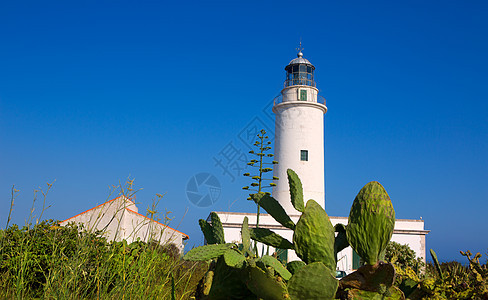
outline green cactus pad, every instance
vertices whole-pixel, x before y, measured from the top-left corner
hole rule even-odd
[[[278,222],[285,227],[294,230],[295,226],[294,222],[290,218],[278,201],[269,195],[265,193],[259,193],[257,194],[252,194],[252,199],[268,213]]]
[[[215,244],[217,243],[215,238],[213,234],[213,230],[211,225],[206,221],[202,219],[200,219],[199,222],[199,224],[207,244]]]
[[[229,244],[215,244],[202,246],[192,249],[184,255],[183,259],[193,261],[205,261],[216,258],[222,255],[229,249],[236,246],[230,242]]]
[[[262,228],[254,228],[250,229],[250,234],[252,239],[270,246],[281,249],[293,249],[294,247],[292,243],[279,235],[268,229]]]
[[[380,183],[373,181],[365,185],[360,191],[356,197],[352,205],[346,229],[347,239],[352,247],[367,264],[374,265],[377,261],[381,253],[386,247],[392,236],[395,223],[395,213],[389,196],[386,191]]]
[[[290,193],[290,196],[292,204],[297,211],[302,212],[304,211],[304,206],[303,191],[302,184],[297,174],[291,169],[287,169],[287,173]]]
[[[243,221],[243,223],[241,229],[241,236],[242,240],[243,248],[244,253],[250,250],[250,234],[248,224],[248,217],[246,216]]]
[[[246,258],[240,253],[233,249],[228,249],[223,255],[225,263],[230,267],[237,268],[241,268],[244,264],[246,260]]]
[[[335,298],[336,293],[339,283],[332,271],[321,262],[315,262],[299,268],[288,283],[288,290],[292,299],[295,300],[322,299],[326,300]]]
[[[306,265],[303,261],[292,261],[287,263],[287,268],[290,272],[291,274],[295,274],[300,268]]]
[[[212,231],[215,238],[217,244],[225,244],[224,233],[223,227],[219,217],[217,213],[213,212],[212,211],[210,215],[212,226]]]
[[[214,274],[214,271],[210,270],[205,274],[205,275],[203,279],[203,285],[202,289],[203,289],[202,293],[206,296],[208,296],[209,293],[211,288]]]
[[[264,255],[264,256],[260,258],[260,261],[264,263],[267,266],[269,266],[273,268],[283,279],[288,280],[290,279],[292,275],[277,259],[273,257],[268,255]]]
[[[334,226],[335,232],[338,233],[336,237],[335,236],[334,249],[336,259],[337,261],[337,253],[349,246],[349,244],[347,240],[346,230],[346,226],[342,224],[339,223]]]
[[[434,265],[436,269],[439,274],[440,278],[443,279],[443,273],[441,268],[436,254],[434,250],[432,249],[430,249],[430,253],[434,263]]]
[[[275,300],[288,299],[289,295],[285,284],[280,277],[269,276],[265,271],[258,267],[247,267],[247,277],[245,280],[246,285],[249,290],[253,292],[253,294],[260,298],[268,300]]]
[[[321,262],[331,270],[336,270],[336,260],[334,250],[334,243],[335,237],[334,228],[331,223],[327,214],[323,208],[319,204],[313,200],[309,200],[297,224],[293,237],[293,241],[297,255],[305,262],[309,264],[313,262]]]

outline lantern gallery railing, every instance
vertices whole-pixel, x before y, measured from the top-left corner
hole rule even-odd
[[[305,102],[314,102],[319,103],[325,105],[326,100],[323,96],[319,95],[317,95],[317,101],[308,100]],[[281,94],[277,96],[273,99],[273,105],[275,105],[279,104],[283,102],[283,97]],[[287,100],[290,101],[304,101],[302,100],[294,99],[296,100]]]
[[[316,84],[314,80],[313,79],[301,78],[295,78],[293,79],[289,79],[285,80],[284,85],[285,88],[289,86],[300,85],[304,85],[316,87]]]

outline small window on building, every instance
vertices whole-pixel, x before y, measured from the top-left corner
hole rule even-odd
[[[301,150],[301,155],[300,157],[301,161],[308,161],[308,150]]]
[[[300,100],[303,101],[307,101],[307,91],[305,90],[300,90]]]

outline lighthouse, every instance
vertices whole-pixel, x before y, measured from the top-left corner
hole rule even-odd
[[[297,55],[285,68],[286,77],[280,95],[274,99],[272,110],[275,115],[275,159],[280,163],[274,166],[273,176],[280,177],[272,191],[272,195],[281,205],[296,225],[303,214],[294,209],[290,200],[290,194],[287,176],[287,169],[293,169],[298,175],[302,184],[305,204],[310,199],[314,200],[325,209],[324,140],[324,116],[327,111],[325,99],[319,95],[314,75],[315,68],[310,61],[304,58],[300,44]],[[417,256],[425,259],[425,238],[429,231],[424,229],[424,220],[396,219],[392,240],[401,244],[408,244],[415,252]],[[220,218],[224,232],[225,240],[238,244],[242,243],[241,230],[245,217],[250,227],[255,227],[257,223],[257,214],[240,212],[215,212]],[[361,266],[359,257],[350,246],[337,253],[337,266],[338,270],[350,272]],[[262,213],[259,220],[259,227],[270,230],[291,242],[295,232],[279,223],[269,214]],[[285,262],[294,261],[300,259],[293,249],[284,249],[272,248],[271,253],[276,252],[278,259]],[[329,216],[332,225],[340,224],[347,225],[349,218]],[[257,249],[266,249],[260,245]],[[207,221],[212,220],[209,215]]]
[[[319,95],[314,76],[315,67],[303,56],[301,45],[298,50],[297,58],[293,59],[285,68],[286,76],[283,88],[279,96],[274,99],[272,111],[275,115],[275,158],[280,163],[275,166],[273,175],[280,179],[273,188],[272,195],[283,207],[288,214],[298,214],[291,204],[289,188],[287,180],[287,169],[292,169],[297,173],[302,183],[305,203],[308,199],[313,199],[325,209],[325,186],[324,163],[324,115],[327,111],[324,98]]]

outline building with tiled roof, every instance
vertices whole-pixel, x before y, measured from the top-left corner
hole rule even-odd
[[[139,240],[145,242],[156,241],[162,245],[173,244],[182,252],[184,247],[183,241],[188,239],[189,236],[179,231],[146,216],[138,213],[138,209],[133,201],[124,196],[120,196],[58,223],[62,226],[72,223],[81,224],[84,229],[91,231],[100,230],[104,236],[110,241],[114,240],[119,241],[125,240],[129,243]]]

